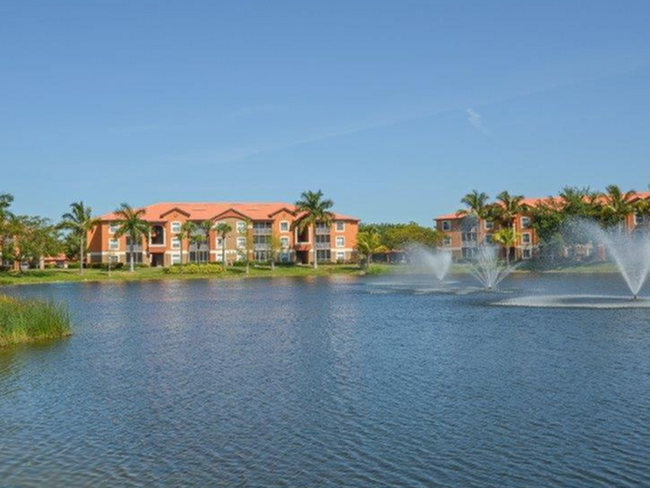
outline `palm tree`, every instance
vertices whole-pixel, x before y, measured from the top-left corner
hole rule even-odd
[[[180,242],[180,254],[181,252],[180,263],[182,269],[183,263],[183,243],[185,240],[189,240],[196,231],[196,227],[197,227],[195,223],[191,221],[185,221],[181,226],[180,232],[177,235]],[[188,255],[188,263],[189,261],[189,253]]]
[[[220,235],[222,242],[222,259],[224,270],[227,268],[226,249],[226,239],[228,234],[233,230],[232,226],[225,222],[221,222],[215,228],[216,232]]]
[[[489,196],[484,192],[479,192],[476,190],[471,191],[473,192],[467,194],[461,199],[461,203],[465,205],[467,208],[456,211],[458,216],[469,216],[477,220],[477,238],[478,244],[482,244],[481,233],[481,221],[486,220],[489,216],[489,206],[487,203]]]
[[[601,194],[595,191],[592,191],[589,187],[581,188],[567,186],[563,188],[559,194],[558,205],[560,210],[564,217],[591,218],[595,218],[601,216]]]
[[[295,204],[298,211],[304,213],[298,224],[298,227],[301,233],[307,227],[312,227],[313,238],[312,242],[313,264],[315,270],[318,266],[317,252],[316,245],[316,224],[319,223],[330,226],[333,218],[333,214],[330,210],[335,203],[329,199],[323,199],[323,193],[320,189],[316,192],[308,191],[303,192],[300,199]]]
[[[78,239],[79,245],[79,273],[83,275],[86,248],[85,241],[87,234],[94,228],[101,223],[101,219],[92,217],[92,208],[86,207],[82,201],[71,203],[71,211],[62,215],[62,221],[59,225],[60,228],[68,230]]]
[[[144,209],[135,209],[127,203],[122,203],[120,207],[114,212],[118,218],[119,226],[115,234],[118,238],[125,235],[129,238],[130,264],[130,272],[135,272],[134,251],[135,241],[141,241],[143,235],[148,235],[150,228],[149,224],[142,218],[147,211]]]
[[[493,238],[494,242],[500,243],[505,247],[507,251],[506,256],[506,267],[510,267],[510,249],[516,245],[517,237],[518,237],[513,227],[509,228],[503,228],[494,233]]]
[[[207,261],[208,263],[210,261],[209,257],[210,239],[210,234],[213,228],[213,222],[210,220],[205,220],[200,223],[200,227],[203,231],[205,237],[204,242],[208,243],[208,256]]]
[[[365,257],[365,267],[368,268],[372,262],[372,255],[378,253],[383,252],[387,252],[387,247],[382,244],[379,232],[375,228],[371,227],[364,231],[357,234],[357,250],[361,255]]]
[[[616,185],[610,185],[606,187],[606,192],[603,197],[602,217],[603,221],[606,225],[615,225],[619,231],[622,229],[621,225],[627,216],[635,211],[634,197],[637,195],[635,191],[624,192]]]
[[[490,213],[496,217],[503,225],[509,227],[511,239],[506,239],[506,242],[502,242],[506,247],[506,262],[509,266],[511,250],[516,244],[515,221],[516,217],[524,210],[522,203],[524,197],[520,195],[510,195],[508,191],[503,191],[496,196],[498,203],[491,206]]]

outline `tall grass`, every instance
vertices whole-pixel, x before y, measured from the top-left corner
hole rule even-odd
[[[0,347],[21,343],[60,338],[71,334],[70,322],[70,316],[65,306],[38,300],[17,300],[12,298],[0,296]]]

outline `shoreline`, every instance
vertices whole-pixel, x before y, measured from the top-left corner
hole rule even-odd
[[[355,265],[335,265],[325,264],[316,269],[305,266],[277,266],[273,271],[267,267],[250,267],[250,273],[246,275],[244,267],[233,267],[221,273],[182,274],[176,273],[165,273],[164,268],[138,268],[133,274],[126,270],[114,270],[109,277],[106,270],[94,269],[85,269],[83,276],[75,269],[65,270],[61,269],[31,270],[21,273],[0,272],[0,289],[4,286],[75,283],[113,283],[143,281],[179,281],[212,279],[219,280],[266,278],[293,278],[339,276],[379,276],[422,275],[429,274],[429,271],[404,265],[395,265],[373,264],[368,272]],[[547,269],[537,269],[529,267],[512,270],[512,275],[545,274],[618,274],[618,270],[612,263],[598,263],[594,264],[579,265]],[[469,270],[461,264],[454,264],[449,272],[449,276],[469,274]]]

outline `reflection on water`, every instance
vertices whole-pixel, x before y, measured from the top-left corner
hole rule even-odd
[[[650,311],[507,308],[491,305],[507,297],[571,293],[618,295],[620,283],[611,278],[510,276],[499,293],[476,291],[463,276],[439,288],[424,277],[161,282],[120,284],[76,284],[7,288],[7,293],[69,301],[74,313],[75,336],[61,343],[6,349],[0,355],[0,486],[197,486],[496,486],[643,486],[650,477],[650,353]]]

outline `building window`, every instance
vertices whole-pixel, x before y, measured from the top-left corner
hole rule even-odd
[[[477,237],[476,233],[472,232],[464,232],[466,233],[462,233],[462,242],[467,243],[472,243],[476,242],[477,238]]]
[[[318,246],[319,243],[323,247],[329,247],[330,243],[330,235],[328,234],[322,234],[320,235],[316,235],[316,237],[315,241]]]
[[[336,254],[336,258],[337,262],[344,262],[345,260],[345,252],[337,252]]]
[[[284,249],[288,249],[290,245],[290,241],[289,237],[281,237],[280,239],[281,247]]]
[[[181,258],[180,254],[171,254],[171,264],[174,265],[181,264]]]
[[[531,221],[530,217],[521,217],[521,223],[522,229],[526,229],[530,228]]]
[[[120,225],[118,224],[120,223],[110,223],[108,227],[109,234],[113,235],[114,234],[118,231]]]
[[[133,262],[136,264],[142,264],[143,262],[143,253],[141,252],[134,252],[133,255]],[[131,253],[127,252],[125,256],[127,264],[131,262]]]
[[[254,251],[254,261],[261,262],[269,262],[271,259],[271,253],[267,251]]]
[[[289,252],[283,252],[281,255],[281,262],[286,263],[290,262],[291,260],[291,256]]]
[[[119,262],[119,257],[115,255],[109,255],[108,260],[109,263],[114,264],[118,264]]]
[[[247,241],[246,237],[238,237],[237,240],[237,246],[239,249],[243,249],[246,248]]]
[[[524,249],[522,253],[522,258],[525,259],[529,259],[533,256],[532,255],[531,249]]]
[[[485,243],[488,244],[493,244],[493,234],[486,234],[485,237]]]
[[[109,250],[114,250],[112,251],[119,250],[119,240],[114,238],[110,238],[112,239],[109,239]]]
[[[325,261],[331,261],[331,251],[329,250],[317,250],[317,257],[318,261],[322,262]]]
[[[467,259],[472,258],[474,257],[476,250],[476,248],[462,248],[462,257]]]
[[[445,236],[444,239],[443,245],[448,247],[452,245],[452,240],[450,236]]]
[[[247,223],[244,221],[238,221],[237,224],[237,233],[242,234],[246,233],[247,227]]]
[[[280,232],[289,232],[290,230],[290,223],[287,221],[281,221],[280,224]]]
[[[531,242],[531,234],[529,233],[523,233],[522,236],[522,243],[525,244],[530,244]]]
[[[636,214],[635,213],[634,218],[635,225],[642,225],[645,221],[645,216],[642,214]]]
[[[336,246],[337,248],[341,248],[345,247],[345,238],[343,237],[336,237]]]
[[[171,223],[171,232],[177,234],[181,232],[181,223],[177,221],[175,221]]]
[[[218,236],[215,240],[215,244],[217,248],[221,249],[222,245],[223,245],[223,241],[222,237]]]
[[[174,237],[173,239],[172,237],[171,245],[172,249],[180,249],[181,247],[181,242],[179,238],[178,237]]]
[[[488,220],[486,220],[485,223],[484,228],[485,226],[485,230],[492,230],[494,226],[493,222]]]
[[[344,232],[345,228],[345,222],[341,221],[337,221],[335,225],[336,227],[336,232]]]
[[[443,220],[445,221],[442,221],[442,230],[445,231],[451,231],[451,221],[447,220]]]

